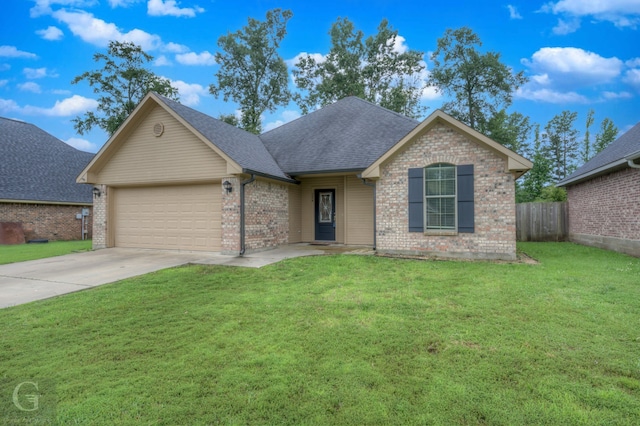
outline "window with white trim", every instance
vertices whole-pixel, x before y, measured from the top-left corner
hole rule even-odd
[[[425,180],[425,229],[430,230],[455,230],[457,226],[456,178],[456,166],[445,163],[439,163],[426,167],[424,172]]]

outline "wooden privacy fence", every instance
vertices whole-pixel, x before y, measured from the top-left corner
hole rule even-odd
[[[562,241],[566,239],[568,232],[568,211],[566,202],[543,202],[539,203],[528,203],[516,204],[516,236],[518,241]]]

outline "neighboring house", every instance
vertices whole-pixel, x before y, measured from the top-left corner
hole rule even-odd
[[[258,136],[244,131],[151,92],[144,99],[80,175],[77,182],[92,183],[100,192],[94,199],[94,247],[132,247],[219,251],[229,254],[266,249],[289,243],[312,242],[375,246],[380,252],[388,252],[471,258],[515,259],[515,180],[533,165],[527,160],[438,110],[421,123],[352,96]]]
[[[92,197],[91,188],[86,185],[80,185],[75,182],[77,175],[92,159],[93,154],[79,151],[32,124],[0,117],[0,223],[21,223],[27,241],[36,239],[59,240],[82,240],[82,219],[75,218],[85,209],[92,207]],[[87,232],[87,237],[91,237],[91,216],[87,216]]]
[[[569,212],[569,240],[579,243],[613,250],[640,257],[640,123],[638,123],[568,177],[557,184],[567,188]]]

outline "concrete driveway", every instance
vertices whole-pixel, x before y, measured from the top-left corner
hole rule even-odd
[[[7,307],[81,290],[163,269],[191,263],[252,267],[259,267],[288,258],[302,256],[324,254],[321,250],[295,245],[247,255],[242,258],[205,252],[192,252],[113,248],[4,265],[0,265],[0,308]]]

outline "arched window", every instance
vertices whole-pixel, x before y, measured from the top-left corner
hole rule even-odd
[[[442,230],[455,230],[457,221],[456,182],[456,168],[453,164],[439,163],[425,167],[425,204],[426,208],[425,221],[425,229]]]

